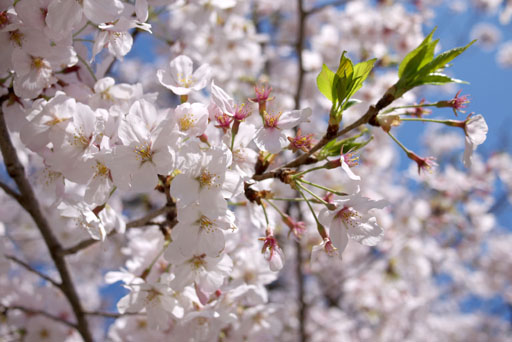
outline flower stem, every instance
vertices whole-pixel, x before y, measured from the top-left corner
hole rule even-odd
[[[321,225],[320,222],[319,222],[315,212],[311,205],[310,201],[306,198],[303,192],[298,188],[297,189],[298,193],[299,192],[306,202],[313,216],[315,221],[317,224],[317,226],[319,226]]]
[[[318,188],[334,194],[340,196],[346,196],[347,194],[335,190],[315,183],[310,182],[300,178],[298,178],[295,180]]]
[[[406,118],[402,119],[402,118],[399,120],[404,121],[417,121],[430,122],[441,123],[445,125],[459,127],[464,127],[460,125],[464,125],[464,121],[450,120],[429,119],[421,118]]]
[[[288,216],[282,212],[275,204],[268,200],[264,200],[269,204],[279,213],[282,218],[286,218]]]
[[[302,176],[307,173],[317,170],[324,169],[326,165],[325,164],[320,166],[319,166],[311,168],[312,169],[305,170],[301,172],[295,174],[294,177],[295,178],[297,178]]]
[[[73,42],[83,42],[94,43],[94,40],[89,39],[75,38],[74,37]]]
[[[85,25],[72,35],[73,39],[74,38],[84,31],[91,23],[90,21],[87,21]]]
[[[168,246],[170,242],[169,240],[165,240],[164,245],[162,249],[155,257],[150,264],[143,272],[141,276],[141,278],[145,280],[151,271],[154,265],[163,254]]]
[[[425,107],[435,107],[439,104],[437,102],[435,103],[427,103],[415,105],[399,106],[390,108],[382,112],[382,114],[385,114],[390,113],[398,109],[420,108]]]
[[[78,54],[77,55],[78,59],[84,64],[87,69],[94,80],[96,83],[97,81],[97,79],[94,72],[88,62],[86,61]]]
[[[267,226],[268,228],[269,224],[269,221],[266,209],[264,203],[262,203],[261,206],[263,210]]]
[[[404,146],[400,141],[389,132],[388,131],[388,135],[402,148],[407,155],[408,155],[412,152]]]
[[[301,184],[297,182],[295,182],[296,185],[304,190],[314,197],[314,198],[322,204],[324,204],[327,208],[331,209],[332,205],[321,198],[313,192],[305,187]]]

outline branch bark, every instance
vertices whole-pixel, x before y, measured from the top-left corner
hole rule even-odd
[[[297,283],[297,300],[298,308],[297,317],[299,322],[298,333],[300,342],[306,342],[307,338],[306,325],[307,305],[305,301],[304,284],[303,259],[302,256],[303,251],[301,241],[297,241],[295,244],[296,250],[295,270]],[[305,33],[307,14],[304,9],[304,5],[303,0],[297,0],[297,13],[299,22],[298,27],[298,35],[296,47],[296,52],[298,60],[297,66],[298,80],[295,96],[295,109],[300,109],[300,105],[304,76],[303,58],[302,54],[306,38]],[[287,210],[288,214],[289,214],[292,207],[296,206],[298,210],[298,220],[300,221],[302,217],[299,204],[298,202],[289,202]]]
[[[24,168],[19,159],[16,151],[12,143],[6,124],[3,111],[0,108],[0,149],[2,153],[7,171],[10,176],[17,184],[21,198],[20,203],[33,219],[44,240],[53,261],[60,275],[62,282],[61,289],[68,300],[74,312],[77,322],[76,328],[82,337],[86,342],[92,341],[92,336],[89,329],[88,322],[83,312],[82,306],[76,290],[73,284],[68,267],[61,253],[62,248],[41,209],[39,203],[29,182],[26,177]]]
[[[9,259],[23,267],[29,271],[35,274],[49,282],[56,287],[60,289],[61,289],[62,284],[56,281],[50,277],[37,270],[28,264],[21,260],[20,260],[13,256],[9,255],[5,255],[5,258]]]
[[[168,213],[176,209],[169,206],[165,206],[149,213],[145,216],[141,218],[131,221],[126,224],[127,229],[139,227],[147,225],[153,225],[156,223],[150,221],[160,215]],[[71,247],[61,250],[61,255],[65,256],[68,255],[74,254],[95,244],[101,240],[89,239],[80,242]],[[107,235],[108,238],[118,233],[114,230]]]
[[[0,182],[0,187],[5,193],[13,198],[18,202],[22,201],[21,200],[20,196],[17,192],[12,189],[6,184],[2,182]]]
[[[3,307],[3,311],[15,310],[19,310],[24,312],[28,314],[34,315],[35,314],[44,316],[57,322],[68,326],[74,329],[78,329],[77,325],[74,324],[70,322],[59,317],[42,310],[33,309],[20,306],[9,306],[7,307]]]

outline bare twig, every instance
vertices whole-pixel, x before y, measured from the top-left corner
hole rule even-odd
[[[0,109],[0,147],[8,174],[13,178],[17,185],[19,190],[21,199],[20,203],[33,219],[43,238],[62,280],[62,284],[60,288],[68,300],[76,317],[77,323],[76,328],[86,342],[92,341],[92,336],[89,329],[88,323],[82,309],[81,303],[72,281],[71,276],[66,263],[60,252],[62,248],[41,210],[39,203],[29,182],[26,177],[24,168],[18,158],[17,152],[12,143],[5,121],[3,110]]]
[[[300,108],[300,101],[303,84],[304,73],[303,62],[303,58],[302,54],[304,45],[305,37],[306,15],[303,6],[303,0],[298,0],[297,2],[298,12],[297,10],[298,22],[298,26],[296,50],[297,58],[297,71],[298,77],[295,95],[294,98],[296,109]]]
[[[306,324],[307,305],[305,301],[303,264],[302,251],[302,246],[300,241],[295,242],[296,252],[296,267],[295,271],[297,280],[297,300],[298,308],[297,317],[299,322],[298,333],[300,342],[307,342]],[[304,10],[303,0],[297,0],[298,31],[297,35],[296,54],[298,59],[297,64],[297,69],[298,77],[296,91],[294,99],[295,103],[295,109],[300,109],[300,103],[304,79],[303,54],[304,45],[305,41],[306,13]],[[296,206],[298,209],[298,220],[300,221],[302,217],[299,205],[297,202],[288,202],[287,211],[289,213],[292,207]]]
[[[4,307],[0,306],[1,309],[5,312],[11,310],[19,310],[29,315],[40,315],[48,318],[57,322],[78,330],[78,326],[77,325],[66,320],[60,317],[54,315],[42,310],[33,309],[20,306],[10,306]]]
[[[174,207],[169,206],[165,206],[149,213],[143,217],[139,219],[134,220],[127,223],[126,228],[133,228],[143,226],[147,224],[153,219],[163,214],[169,213],[170,212],[177,209]]]
[[[351,0],[336,0],[329,2],[318,5],[312,8],[306,12],[306,15],[309,15],[314,14],[328,7],[333,6],[337,6],[342,5],[346,3]]]
[[[21,260],[20,260],[13,256],[5,254],[5,258],[9,259],[16,263],[20,265],[29,271],[35,274],[49,282],[56,287],[60,289],[61,289],[61,284],[56,281],[50,277],[37,270],[28,264]]]
[[[117,318],[125,316],[141,315],[145,315],[142,313],[138,313],[126,312],[122,314],[120,313],[102,312],[98,311],[94,311],[92,312],[85,312],[86,315],[97,316],[99,316],[109,318]]]
[[[160,225],[150,221],[154,218],[163,214],[168,213],[176,209],[169,206],[165,206],[149,213],[145,216],[141,218],[131,221],[126,224],[127,229],[139,227],[149,225]],[[80,242],[68,248],[62,250],[61,254],[65,256],[67,255],[74,254],[95,244],[101,240],[94,239],[88,239]],[[113,230],[106,236],[109,237],[113,236],[118,232]]]
[[[19,194],[8,186],[8,185],[2,182],[0,182],[0,188],[3,189],[6,194],[12,197],[17,201],[20,202],[21,199]]]

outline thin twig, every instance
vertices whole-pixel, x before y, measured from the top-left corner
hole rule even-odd
[[[302,56],[305,38],[306,14],[303,7],[303,0],[298,0],[297,2],[298,12],[297,10],[298,22],[298,26],[296,50],[297,60],[297,71],[298,77],[295,95],[294,98],[295,104],[295,108],[298,109],[300,108],[300,101],[303,84],[304,74],[303,60],[303,56]]]
[[[12,306],[4,307],[0,306],[0,309],[1,307],[5,313],[5,311],[14,310],[18,310],[22,311],[27,314],[32,315],[40,315],[48,318],[57,322],[78,330],[79,329],[77,325],[66,320],[62,318],[49,313],[42,310],[40,310],[28,308],[21,306]]]
[[[297,301],[298,309],[297,316],[299,323],[298,329],[299,339],[300,342],[307,342],[306,324],[307,306],[305,300],[303,262],[303,249],[300,241],[296,241],[295,246],[296,249],[295,272],[297,283]],[[300,109],[300,104],[304,79],[303,52],[305,41],[306,13],[304,9],[304,5],[303,0],[297,0],[298,32],[297,36],[296,53],[298,59],[297,66],[298,80],[294,99],[295,103],[295,109]],[[302,221],[302,215],[299,204],[298,202],[287,202],[287,214],[290,214],[293,207],[297,207],[298,211],[298,221]]]
[[[2,182],[0,182],[0,188],[3,189],[6,194],[12,197],[17,201],[20,202],[21,198],[19,194],[8,186],[8,185]]]
[[[86,315],[97,316],[99,316],[109,318],[117,318],[130,315],[143,315],[143,313],[138,313],[126,312],[122,314],[120,313],[102,312],[98,311],[95,311],[91,312],[85,312]]]
[[[76,328],[82,337],[86,342],[93,341],[87,320],[83,312],[82,306],[76,290],[73,284],[69,270],[65,260],[61,253],[62,248],[41,209],[31,185],[26,177],[24,168],[18,157],[17,152],[12,143],[8,129],[6,125],[3,111],[0,107],[0,146],[7,171],[10,176],[16,183],[22,199],[20,203],[30,215],[34,221],[43,238],[62,281],[61,289],[71,306],[76,317],[77,324]],[[2,97],[0,104],[7,98]]]
[[[126,228],[133,228],[143,226],[147,224],[153,219],[159,216],[170,212],[177,209],[175,207],[167,206],[167,205],[163,207],[149,213],[145,216],[139,219],[134,220],[129,222],[126,224]]]
[[[6,254],[4,258],[9,259],[25,268],[26,269],[31,272],[46,280],[56,287],[60,289],[62,285],[50,277],[37,270],[28,264],[21,260],[16,258],[16,257],[9,255]]]
[[[145,216],[141,218],[131,221],[126,224],[126,228],[129,229],[149,225],[155,225],[155,222],[152,222],[151,220],[161,215],[172,211],[174,209],[169,206],[165,206],[149,213]],[[101,240],[94,239],[88,239],[80,242],[68,248],[62,250],[61,254],[65,256],[67,255],[74,254],[95,244]],[[110,237],[116,234],[118,232],[115,230],[110,231],[106,237]]]
[[[342,5],[346,3],[351,0],[336,0],[331,2],[320,4],[322,5],[318,5],[312,8],[306,12],[306,15],[311,15],[316,13],[328,7],[333,6],[337,6]]]

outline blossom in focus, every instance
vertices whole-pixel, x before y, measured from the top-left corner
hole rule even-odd
[[[272,114],[265,111],[263,114],[263,126],[257,132],[254,140],[259,149],[265,151],[275,154],[278,153],[289,144],[287,136],[282,130],[294,128],[301,123],[308,121],[313,111],[309,108],[306,109],[289,111],[284,113],[280,112],[276,114]]]
[[[321,224],[330,228],[330,237],[333,244],[339,252],[340,258],[348,243],[348,238],[355,240],[366,246],[374,246],[379,242],[383,234],[383,229],[378,225],[375,217],[370,212],[371,209],[381,209],[385,207],[387,202],[383,200],[375,201],[363,197],[358,193],[332,202],[336,205],[336,210],[330,210],[324,207],[320,212],[318,218]]]
[[[464,122],[464,129],[466,137],[465,142],[465,147],[463,159],[464,165],[469,168],[472,162],[472,155],[477,146],[481,144],[486,140],[486,136],[488,131],[488,127],[482,115],[478,114],[479,115],[468,117]]]
[[[159,69],[157,72],[157,78],[162,85],[172,91],[177,95],[187,95],[192,91],[198,91],[204,88],[210,80],[211,67],[207,64],[203,64],[193,72],[193,62],[188,56],[180,55],[173,59],[170,63],[168,68],[164,69]]]

